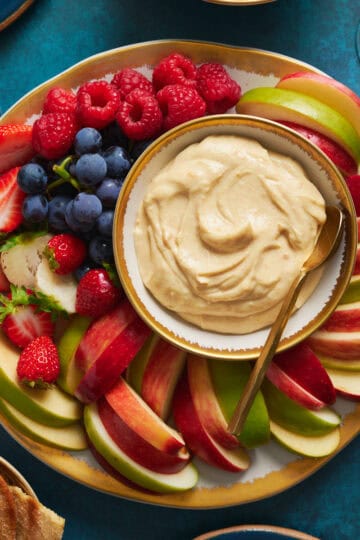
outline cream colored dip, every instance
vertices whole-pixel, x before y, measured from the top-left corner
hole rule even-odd
[[[248,333],[269,325],[275,320],[282,300],[299,270],[312,251],[322,225],[326,219],[324,198],[306,176],[301,166],[291,158],[267,150],[257,141],[236,136],[222,135],[206,137],[202,142],[191,145],[181,152],[154,177],[149,186],[138,214],[135,229],[135,245],[141,277],[145,285],[161,304],[184,319],[202,328],[224,333]]]

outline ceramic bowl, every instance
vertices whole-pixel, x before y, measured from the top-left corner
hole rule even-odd
[[[193,539],[194,540],[276,540],[288,540],[292,539],[303,540],[319,540],[317,537],[311,536],[300,531],[281,527],[264,525],[242,525],[226,528],[225,528],[203,534]]]
[[[301,164],[321,193],[327,203],[341,206],[345,215],[346,227],[338,249],[324,266],[321,279],[310,297],[291,317],[279,346],[279,351],[296,344],[318,328],[335,308],[345,290],[351,276],[357,244],[356,219],[352,201],[341,175],[324,154],[300,135],[289,129],[274,122],[254,117],[238,115],[218,115],[200,118],[181,125],[166,133],[154,142],[142,155],[133,166],[122,189],[115,212],[114,227],[114,251],[117,268],[125,291],[136,310],[152,329],[174,344],[190,352],[215,358],[243,360],[255,358],[263,345],[268,332],[267,328],[243,335],[225,334],[203,330],[181,319],[160,305],[145,287],[140,275],[134,240],[134,230],[137,214],[148,185],[155,174],[184,148],[210,135],[229,134],[254,138],[267,148],[291,157]]]
[[[19,471],[4,458],[0,457],[0,474],[5,480],[8,484],[16,486],[20,488],[28,495],[36,499],[38,498],[30,485]]]

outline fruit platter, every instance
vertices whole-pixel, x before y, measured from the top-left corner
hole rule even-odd
[[[158,136],[182,123],[206,115],[234,112],[280,122],[306,138],[326,155],[342,174],[353,200],[356,214],[360,216],[360,99],[350,89],[311,66],[279,54],[206,42],[165,40],[127,46],[90,57],[29,92],[3,115],[0,124],[0,265],[0,420],[5,429],[29,452],[55,470],[91,488],[128,499],[181,508],[213,508],[246,503],[274,495],[302,481],[327,462],[360,432],[360,356],[359,352],[360,266],[358,255],[345,295],[327,321],[302,343],[275,355],[238,438],[226,428],[251,371],[251,362],[222,360],[187,354],[152,331],[138,315],[122,288],[113,256],[113,221],[117,199],[132,165]]]

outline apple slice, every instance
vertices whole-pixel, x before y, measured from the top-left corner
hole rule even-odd
[[[0,334],[0,397],[6,400],[15,408],[35,421],[53,427],[59,427],[71,424],[78,421],[82,416],[82,408],[79,402],[65,393],[57,387],[43,390],[30,388],[20,384],[17,377],[16,369],[19,356],[18,350],[10,344],[2,334]]]
[[[346,176],[346,178],[345,178],[347,186],[348,187],[353,200],[356,214],[358,217],[360,214],[360,175],[358,174],[352,174],[354,175]]]
[[[328,372],[328,368],[332,369],[336,369],[348,371],[360,371],[360,360],[352,360],[340,359],[332,357],[321,355],[317,355],[320,361]]]
[[[336,309],[322,326],[321,329],[323,330],[337,332],[345,332],[360,331],[360,301],[344,304],[338,305]]]
[[[173,406],[173,410],[175,423],[182,434],[186,443],[192,452],[204,461],[213,466],[231,472],[239,472],[247,469],[250,464],[249,456],[243,448],[229,449],[225,448],[217,443],[213,437],[206,431],[199,418],[193,402],[186,373],[181,378],[177,386],[174,397]]]
[[[271,420],[285,428],[297,433],[308,436],[318,436],[323,435],[331,431],[341,423],[341,418],[338,414],[328,407],[324,407],[319,410],[311,410],[301,406],[281,392],[270,382],[265,380],[262,387]]]
[[[109,464],[127,478],[137,484],[149,490],[161,493],[181,492],[191,489],[196,485],[198,478],[198,474],[193,464],[189,463],[179,472],[171,474],[158,473],[140,465],[128,456],[120,449],[107,432],[99,416],[98,407],[97,403],[95,403],[85,406],[84,415],[85,428],[89,438],[98,453],[102,455],[109,463]]]
[[[175,454],[184,447],[185,443],[181,435],[165,423],[126,382],[121,376],[116,385],[108,392],[104,396],[107,402],[126,425],[149,443],[159,450],[171,454]]]
[[[239,447],[239,440],[228,429],[226,420],[215,393],[208,365],[207,359],[200,356],[189,354],[187,358],[187,375],[192,404],[203,428],[217,443],[225,448],[232,449]]]
[[[360,273],[360,245],[358,242],[357,247],[357,249],[355,263],[353,270],[353,275],[359,275]]]
[[[322,330],[318,330],[308,338],[308,344],[313,348],[315,352],[326,355],[344,359],[355,360],[360,358],[360,331],[348,332],[333,332]]]
[[[140,430],[134,430],[129,425],[109,404],[105,398],[101,398],[98,402],[98,410],[100,418],[107,432],[120,449],[133,460],[143,466],[151,470],[156,472],[169,474],[177,472],[184,468],[190,460],[190,456],[184,444],[176,453],[170,453],[157,449],[148,439],[151,428],[143,425],[141,426],[144,437],[140,434]]]
[[[76,389],[84,373],[77,367],[75,360],[76,351],[91,322],[91,318],[75,315],[74,316],[65,330],[57,345],[60,361],[61,368],[57,383],[64,391],[72,395],[74,395]]]
[[[287,449],[291,451],[306,457],[311,457],[315,458],[324,457],[334,452],[338,448],[340,440],[340,429],[336,428],[331,432],[321,436],[316,436],[310,437],[295,433],[282,427],[273,421],[271,421],[270,424],[271,433],[277,441]]]
[[[360,400],[360,373],[356,373],[349,371],[337,369],[333,369],[327,368],[328,373],[338,394],[350,399],[358,401]]]
[[[144,400],[156,413],[160,418],[165,419],[169,417],[174,390],[179,378],[185,364],[185,352],[164,340],[157,335],[153,334],[147,344],[143,347],[135,358],[130,364],[127,376],[131,385],[131,380],[135,380],[135,386]]]
[[[349,88],[337,80],[325,75],[311,72],[295,72],[283,76],[275,87],[303,93],[319,100],[340,113],[354,126],[360,137],[360,98]]]
[[[22,433],[33,440],[54,447],[70,451],[80,451],[87,448],[87,443],[84,431],[80,423],[77,422],[67,426],[57,427],[46,426],[26,416],[9,403],[0,398],[0,411],[11,424]]]
[[[306,343],[302,343],[281,353],[275,355],[267,370],[266,376],[274,385],[291,399],[303,406],[310,409],[319,409],[325,405],[329,405],[335,402],[336,396],[335,390],[326,371],[317,357],[311,349]]]
[[[353,275],[351,278],[347,288],[340,301],[341,304],[346,304],[355,302],[360,301],[360,275]]]
[[[251,368],[248,362],[232,362],[213,359],[208,359],[208,365],[215,394],[227,423],[228,424],[231,418],[251,372]],[[258,392],[248,414],[241,433],[238,440],[247,448],[253,448],[268,442],[270,435],[270,430],[268,412],[262,393]]]
[[[312,129],[300,125],[293,122],[281,121],[279,123],[283,124],[297,132],[315,145],[327,155],[340,170],[345,175],[353,175],[357,173],[358,167],[354,159],[341,146],[322,134]]]
[[[358,164],[360,160],[360,137],[350,122],[334,109],[314,98],[298,92],[270,87],[257,87],[243,94],[236,107],[238,113],[248,114],[279,121],[289,121],[317,131],[334,141],[347,151]]]
[[[104,394],[116,383],[120,376],[143,345],[151,332],[145,323],[136,314],[129,302],[125,300],[111,312],[95,322],[87,331],[76,352],[76,361],[78,366],[85,369],[85,373],[77,387],[75,393],[76,397],[85,403],[97,400]]]

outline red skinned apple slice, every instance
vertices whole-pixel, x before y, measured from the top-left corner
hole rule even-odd
[[[84,422],[86,431],[91,443],[99,454],[116,470],[131,481],[144,488],[153,491],[161,493],[181,492],[193,488],[197,482],[198,476],[196,469],[190,462],[181,471],[170,474],[159,473],[151,470],[141,465],[133,460],[120,449],[107,432],[100,418],[96,402],[90,405],[87,405],[84,410]]]
[[[131,385],[134,380],[134,387],[140,394],[144,400],[160,418],[167,419],[169,415],[174,391],[185,363],[185,352],[176,347],[154,334],[150,339],[150,342],[145,345],[131,363],[128,370],[127,379]]]
[[[328,368],[337,370],[354,371],[360,371],[360,359],[356,360],[341,359],[322,355],[318,355],[319,359],[324,367],[328,372]]]
[[[128,427],[142,437],[149,443],[159,450],[171,454],[176,454],[185,444],[181,435],[162,421],[137,393],[126,383],[124,379],[120,378],[118,382],[104,397],[108,403]]]
[[[325,369],[317,357],[308,345],[302,343],[294,347],[276,355],[273,359],[267,371],[266,376],[274,385],[291,399],[295,401],[299,404],[309,409],[318,409],[335,402],[336,396],[335,390]]]
[[[342,396],[356,401],[360,401],[360,373],[342,370],[334,369],[327,368],[328,373],[332,381],[337,393]]]
[[[352,123],[360,136],[360,98],[349,88],[335,79],[322,74],[307,72],[295,72],[284,76],[276,85],[279,88],[300,92],[313,97],[321,101],[331,107],[335,109]]]
[[[280,123],[294,130],[307,139],[325,153],[340,170],[345,175],[352,175],[356,174],[358,169],[357,164],[353,158],[341,146],[325,136],[314,130],[302,126],[292,122],[281,121]]]
[[[200,421],[193,403],[186,375],[183,375],[178,384],[175,392],[173,405],[174,419],[177,426],[184,438],[187,445],[193,453],[204,461],[213,466],[231,472],[239,472],[247,469],[251,463],[248,455],[244,449],[240,448],[229,450],[219,445],[209,434],[204,428]]]
[[[351,303],[338,305],[336,309],[324,324],[323,324],[321,329],[332,332],[347,332],[360,331],[360,301]]]
[[[331,332],[323,330],[318,330],[308,338],[308,343],[313,350],[317,353],[344,359],[354,360],[360,358],[360,332]]]
[[[270,87],[259,87],[248,91],[241,97],[236,107],[237,113],[249,114],[273,120],[293,122],[319,132],[334,141],[347,151],[358,164],[360,160],[360,137],[350,122],[334,109],[314,98],[298,92]]]
[[[105,315],[94,322],[90,327],[81,341],[76,351],[75,360],[78,368],[85,371],[94,363],[121,332],[133,321],[137,318],[136,312],[128,301],[124,300],[121,304]]]
[[[353,200],[356,213],[357,216],[360,216],[360,175],[356,174],[345,177],[347,178],[346,179],[346,183],[348,187]]]
[[[114,335],[113,339],[95,360],[87,370],[76,389],[75,395],[81,401],[88,403],[98,399],[109,390],[118,380],[120,376],[143,345],[150,334],[150,329],[137,315],[121,332]]]
[[[358,243],[357,248],[357,250],[355,263],[353,271],[353,275],[360,275],[360,246]]]
[[[187,372],[189,388],[193,405],[200,422],[205,430],[217,443],[226,448],[231,449],[239,447],[239,440],[227,429],[227,423],[215,393],[209,367],[206,358],[194,355],[188,355],[187,360]]]
[[[117,414],[103,397],[98,402],[98,410],[100,418],[107,432],[120,449],[133,460],[143,466],[151,470],[161,473],[169,474],[177,472],[184,468],[189,461],[190,456],[184,444],[182,448],[175,454],[170,454],[160,450],[154,446],[136,432],[130,428],[128,424]],[[141,426],[145,428],[144,433],[146,433],[146,426]]]

